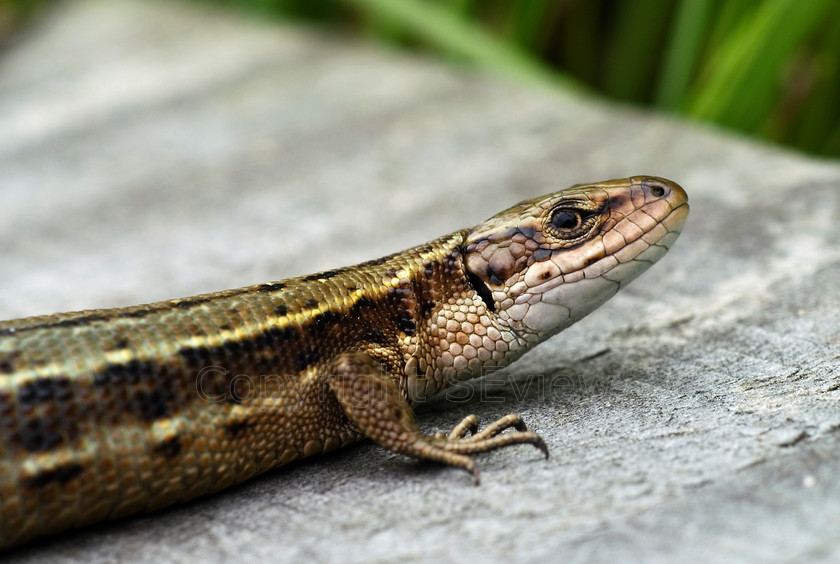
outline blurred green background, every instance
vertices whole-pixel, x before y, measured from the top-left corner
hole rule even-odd
[[[166,0],[216,5],[254,17],[302,22],[356,34],[400,48],[418,50],[504,74],[533,86],[594,94],[710,122],[819,155],[840,157],[840,3],[835,0]],[[0,0],[0,39],[9,42],[55,0]]]

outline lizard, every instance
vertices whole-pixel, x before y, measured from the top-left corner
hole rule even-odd
[[[394,452],[467,470],[479,482],[473,455],[512,445],[531,444],[549,455],[545,441],[513,413],[479,429],[477,417],[467,416],[448,433],[425,434],[419,428],[412,408],[436,393],[492,367],[500,367],[587,315],[660,258],[679,236],[689,210],[685,191],[672,181],[648,175],[573,186],[519,203],[479,224],[404,251],[353,266],[230,290],[138,306],[46,315],[0,322],[0,549],[7,549],[44,535],[162,507],[214,492],[285,464],[369,438]]]

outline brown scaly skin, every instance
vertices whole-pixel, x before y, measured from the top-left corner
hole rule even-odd
[[[160,507],[218,490],[294,460],[332,450],[367,437],[393,451],[466,469],[479,478],[471,455],[514,444],[532,444],[547,454],[545,442],[511,414],[479,431],[476,417],[467,417],[448,434],[425,435],[418,429],[411,406],[457,381],[478,375],[482,368],[505,365],[535,345],[589,313],[659,258],[675,240],[688,213],[685,192],[673,182],[653,177],[637,177],[571,188],[521,203],[479,225],[393,255],[352,267],[234,290],[128,308],[84,311],[0,322],[0,550],[42,535]]]

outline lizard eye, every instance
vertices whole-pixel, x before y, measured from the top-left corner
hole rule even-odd
[[[582,215],[578,210],[560,208],[553,213],[550,221],[553,227],[560,233],[573,231],[579,227],[583,221]]]
[[[577,207],[566,202],[561,204],[552,211],[546,224],[546,228],[551,235],[570,244],[584,236],[597,226],[599,216],[601,216],[605,207],[594,209],[586,209]]]

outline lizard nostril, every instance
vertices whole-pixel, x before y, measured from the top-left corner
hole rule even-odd
[[[667,183],[655,178],[648,178],[642,181],[642,185],[643,189],[654,198],[661,198],[669,194],[670,188]]]

